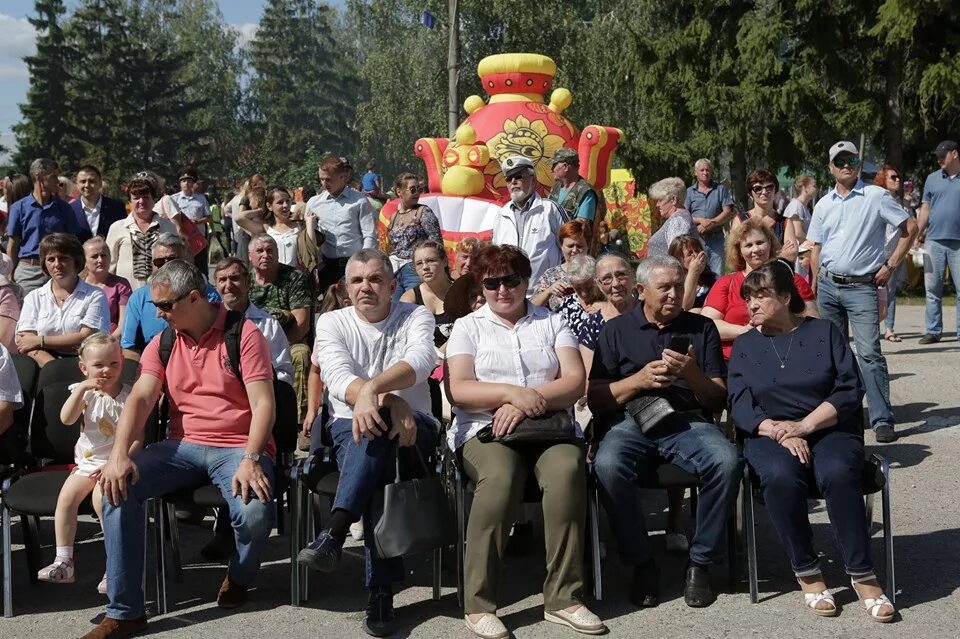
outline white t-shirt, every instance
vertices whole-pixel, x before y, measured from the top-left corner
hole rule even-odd
[[[579,357],[579,343],[559,314],[550,313],[546,308],[528,304],[528,313],[509,329],[487,306],[483,306],[455,323],[446,347],[447,360],[459,355],[470,355],[474,360],[474,371],[477,382],[502,383],[529,388],[538,388],[557,378],[559,370],[558,349],[573,348]],[[454,451],[492,422],[493,412],[467,412],[453,406],[454,421],[447,434],[448,444]]]
[[[273,367],[278,380],[294,385],[294,374],[290,351],[289,342],[279,323],[273,315],[250,303],[245,311],[245,317],[255,324],[266,339],[271,356]]]
[[[10,402],[15,410],[21,407],[23,403],[23,397],[21,388],[13,359],[6,347],[0,344],[0,401]]]
[[[107,299],[102,290],[98,287],[79,280],[73,292],[64,302],[62,306],[58,305],[52,290],[52,281],[29,293],[24,300],[20,318],[17,325],[17,332],[32,331],[41,336],[55,336],[76,333],[83,327],[88,327],[98,331],[109,332],[110,317]]]
[[[797,198],[793,198],[787,205],[782,217],[789,219],[797,219],[801,221],[805,234],[809,228],[812,216],[810,209]]]
[[[330,417],[335,418],[352,418],[352,407],[346,403],[345,394],[350,384],[358,378],[370,380],[401,361],[410,365],[416,373],[416,382],[412,387],[392,392],[406,401],[412,410],[431,416],[431,403],[427,379],[435,367],[436,359],[433,338],[435,323],[433,315],[423,306],[401,302],[393,304],[387,317],[379,323],[367,323],[352,306],[326,313],[318,317],[312,361],[321,371],[321,377],[329,392]]]

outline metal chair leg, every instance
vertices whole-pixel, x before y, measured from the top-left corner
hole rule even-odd
[[[746,543],[747,557],[747,564],[750,598],[751,603],[755,604],[759,601],[758,589],[758,569],[757,562],[754,500],[752,490],[752,485],[749,474],[749,468],[744,466],[743,489],[744,493],[743,506],[744,530]]]
[[[465,498],[465,485],[463,477],[458,472],[455,477],[456,486],[457,536],[455,551],[456,555],[457,567],[456,573],[457,579],[457,593],[458,603],[461,608],[464,606],[464,568],[466,527]]]
[[[11,514],[9,508],[0,503],[0,510],[2,510],[3,558],[3,613],[4,617],[9,618],[13,616],[12,595],[12,553],[11,530]]]
[[[871,530],[874,519],[873,517],[874,505],[874,494],[869,494],[864,496],[868,536]]]
[[[292,607],[300,607],[300,570],[297,558],[299,550],[301,523],[301,516],[299,508],[299,497],[298,493],[300,484],[299,476],[288,485],[290,516],[290,528],[289,535],[291,563],[290,567],[291,603]]]
[[[432,599],[438,602],[441,598],[441,574],[442,552],[442,548],[435,548],[433,551],[433,564],[432,568],[433,576],[433,586]]]
[[[162,510],[161,516],[165,518],[165,523],[168,529],[172,558],[174,574],[174,579],[176,583],[183,583],[183,575],[181,549],[179,534],[179,529],[176,516],[176,508],[175,504],[166,502],[162,500],[159,503]]]
[[[883,516],[883,529],[887,579],[886,595],[895,603],[896,591],[892,512],[891,495],[891,480],[889,463],[884,458],[877,456],[880,464],[881,471],[885,479],[884,486],[881,492],[881,497]]]
[[[306,533],[302,540],[304,546],[315,537],[315,532],[318,525],[317,519],[318,509],[314,497],[310,491],[304,490],[303,501],[301,507],[305,514],[304,518],[306,527],[305,531]],[[305,565],[301,568],[301,593],[302,601],[306,601],[309,596],[310,578],[310,573]]]
[[[593,576],[593,584],[594,598],[597,602],[602,600],[602,571],[600,551],[599,509],[597,488],[591,486],[588,493],[588,526],[592,568]]]
[[[39,527],[39,517],[21,514],[21,524],[24,540],[25,552],[28,568],[28,574],[32,583],[38,583],[37,573],[42,567],[42,560],[40,552]]]
[[[152,505],[155,527],[155,545],[157,561],[157,606],[160,614],[166,614],[168,611],[166,581],[166,563],[164,539],[165,537],[165,525],[162,506],[158,500],[153,500]]]

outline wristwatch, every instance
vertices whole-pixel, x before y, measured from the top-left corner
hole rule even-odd
[[[243,460],[250,460],[256,463],[258,463],[262,455],[258,453],[244,453],[241,458]]]

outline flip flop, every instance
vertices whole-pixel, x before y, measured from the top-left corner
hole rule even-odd
[[[902,338],[898,336],[895,332],[889,331],[884,334],[884,339],[891,342],[902,342]]]

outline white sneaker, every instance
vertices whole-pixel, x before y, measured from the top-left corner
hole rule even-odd
[[[364,538],[364,527],[362,521],[358,521],[351,524],[349,528],[350,534],[353,539],[357,541],[362,541]]]
[[[102,595],[107,595],[107,577],[106,572],[102,578],[97,587],[97,592]]]
[[[507,639],[510,633],[499,618],[494,614],[490,613],[486,613],[475,623],[471,622],[469,615],[465,615],[464,618],[466,627],[477,636],[483,639]]]

